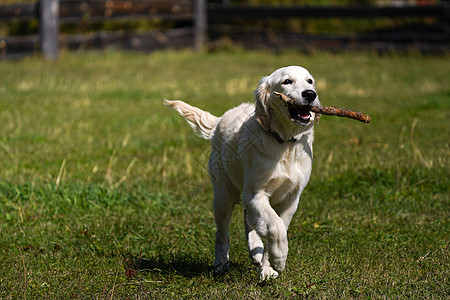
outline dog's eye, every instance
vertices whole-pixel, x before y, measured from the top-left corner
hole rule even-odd
[[[312,79],[308,79],[307,82],[309,84],[313,84],[313,80]]]
[[[287,79],[283,81],[282,84],[285,85],[291,84],[294,82],[290,79]]]

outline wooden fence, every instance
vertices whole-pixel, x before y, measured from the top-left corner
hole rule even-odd
[[[83,49],[94,48],[101,49],[109,47],[114,47],[124,49],[134,49],[140,51],[149,51],[167,48],[180,48],[193,46],[194,31],[192,27],[193,13],[193,2],[189,0],[120,0],[116,1],[108,0],[104,1],[92,0],[85,1],[75,0],[41,0],[37,3],[0,5],[0,22],[27,22],[38,20],[40,24],[38,35],[0,37],[0,58],[12,58],[26,56],[41,50],[46,58],[56,59],[59,46],[70,49]],[[58,29],[60,25],[71,23],[83,23],[114,20],[158,20],[182,23],[189,23],[188,27],[170,28],[145,32],[109,32],[105,31],[86,34],[72,34],[58,35]]]
[[[400,48],[414,46],[426,51],[448,51],[450,47],[450,1],[442,1],[434,5],[397,7],[391,6],[316,6],[253,6],[214,4],[207,5],[205,0],[49,0],[41,0],[37,3],[0,5],[0,22],[9,22],[13,21],[24,22],[34,20],[39,20],[39,34],[28,36],[12,36],[0,37],[0,58],[11,57],[18,57],[42,51],[48,59],[57,59],[59,46],[71,49],[100,48],[112,47],[145,51],[151,51],[156,49],[193,47],[198,50],[205,46],[209,36],[214,38],[226,35],[232,40],[249,47],[264,46],[274,48],[297,48],[353,49],[389,47]],[[267,28],[251,29],[228,25],[237,20],[282,20],[294,18],[305,20],[335,18],[335,19],[350,18],[362,19],[373,18],[432,18],[437,25],[432,31],[412,29],[406,32],[382,32],[359,35],[338,34],[330,35],[326,33],[311,35]],[[88,34],[73,34],[59,35],[59,25],[68,23],[89,22],[124,19],[165,20],[177,25],[170,28],[154,30],[147,32],[100,32]]]
[[[339,6],[318,6],[314,7],[282,6],[278,7],[268,6],[234,6],[212,5],[208,8],[209,23],[214,20],[212,26],[216,23],[221,24],[221,32],[216,36],[227,35],[233,41],[239,43],[247,48],[264,46],[271,49],[284,49],[288,47],[306,51],[319,48],[333,51],[348,50],[361,50],[366,49],[387,52],[394,50],[403,51],[419,51],[429,53],[441,53],[450,51],[450,1],[446,0],[432,5],[402,6],[375,6],[371,5]],[[269,26],[240,28],[225,25],[226,23],[237,19],[244,20],[248,22],[257,22],[263,19],[275,19],[279,20],[298,19],[307,22],[313,19],[348,19],[371,20],[379,19],[400,20],[416,20],[407,26],[367,32],[337,33],[329,33],[323,32],[311,34],[273,28]]]

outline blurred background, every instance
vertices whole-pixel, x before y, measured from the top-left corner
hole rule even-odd
[[[307,52],[313,49],[321,49],[333,51],[370,49],[383,53],[393,51],[418,51],[422,53],[443,53],[450,49],[450,1],[444,0],[288,0],[281,1],[267,0],[138,0],[95,0],[45,0],[39,1],[17,0],[0,0],[0,58],[4,59],[22,57],[43,51],[45,56],[53,59],[57,57],[59,49],[79,50],[112,48],[147,52],[166,48],[174,49],[189,48],[214,50],[237,46],[249,49],[262,49],[280,50],[293,49]]]

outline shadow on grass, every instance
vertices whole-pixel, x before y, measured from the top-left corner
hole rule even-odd
[[[204,276],[207,277],[213,277],[219,280],[227,280],[228,277],[233,277],[234,272],[240,273],[245,271],[245,267],[239,263],[231,263],[227,271],[219,273],[215,273],[211,264],[203,258],[196,258],[185,254],[174,256],[172,258],[162,257],[145,258],[141,257],[129,257],[126,261],[127,268],[133,272],[153,273],[165,276],[176,275],[182,276],[186,278],[191,278]]]
[[[206,276],[212,273],[212,266],[209,265],[207,261],[202,258],[197,258],[187,255],[180,255],[169,258],[165,257],[154,257],[150,258],[136,257],[131,257],[127,259],[129,268],[133,269],[140,272],[151,273],[157,273],[163,275],[179,275],[187,278],[191,278],[201,276]]]

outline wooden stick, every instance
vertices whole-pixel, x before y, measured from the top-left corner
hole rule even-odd
[[[310,111],[320,114],[351,118],[365,123],[371,123],[371,118],[369,115],[359,112],[341,108],[322,106],[299,106],[294,100],[283,94],[279,92],[274,91],[273,93],[279,97],[287,106],[296,107]]]

